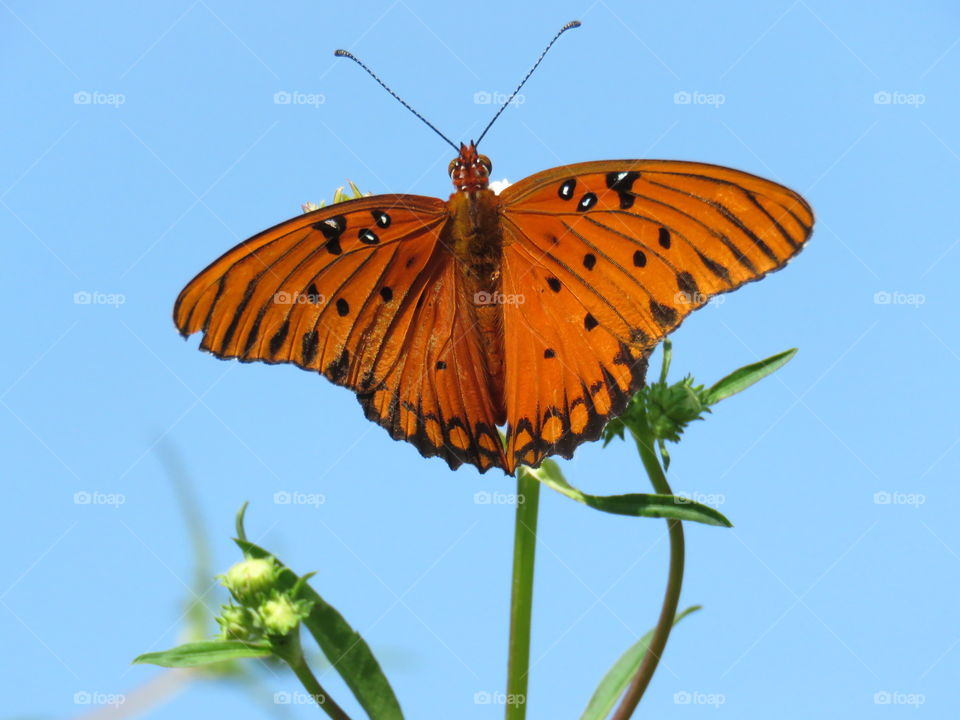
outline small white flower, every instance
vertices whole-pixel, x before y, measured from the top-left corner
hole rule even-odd
[[[504,179],[490,182],[489,187],[494,193],[498,195],[504,190],[512,184],[505,177]]]

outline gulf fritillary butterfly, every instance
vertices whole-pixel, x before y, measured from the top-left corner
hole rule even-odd
[[[454,469],[468,462],[483,472],[496,466],[511,475],[519,464],[535,466],[552,453],[569,458],[579,444],[594,439],[644,382],[648,353],[688,315],[711,298],[780,268],[803,247],[815,219],[806,200],[785,187],[744,172],[704,163],[656,160],[615,160],[580,163],[539,172],[495,194],[488,186],[492,163],[473,143],[461,144],[449,170],[455,189],[449,200],[404,194],[379,195],[346,201],[292,218],[241,243],[208,266],[182,290],[175,305],[174,320],[184,337],[202,330],[201,348],[221,358],[297,364],[355,392],[368,418],[428,456],[440,456]],[[506,448],[497,432],[505,426]]]

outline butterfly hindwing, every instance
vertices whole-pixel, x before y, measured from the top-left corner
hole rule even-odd
[[[471,379],[483,373],[474,328],[458,309],[453,259],[439,241],[448,219],[445,203],[438,199],[404,195],[382,195],[344,202],[294,218],[260,234],[231,250],[198,275],[180,294],[173,315],[182,335],[203,331],[201,347],[222,358],[237,358],[243,361],[287,362],[322,373],[331,381],[355,391],[367,417],[386,428],[393,438],[412,442],[425,456],[440,455],[453,467],[467,461],[483,469],[503,465],[503,453],[496,434],[493,404],[487,394],[488,384]]]
[[[580,443],[597,438],[608,418],[622,412],[630,396],[642,386],[649,348],[632,346],[600,327],[589,300],[585,302],[568,290],[569,280],[544,267],[537,252],[521,241],[507,242],[504,251],[503,268],[504,296],[515,301],[504,306],[504,347],[506,362],[505,396],[509,426],[507,455],[511,470],[518,464],[537,466],[545,456],[556,454],[569,458]]]
[[[509,187],[500,195],[505,242],[503,275],[504,293],[525,293],[525,306],[504,309],[507,410],[510,438],[508,456],[513,463],[535,464],[552,451],[567,455],[581,441],[597,437],[604,421],[621,411],[630,393],[641,387],[646,355],[660,340],[713,295],[733,289],[782,266],[801,249],[812,228],[813,214],[803,198],[784,187],[740,171],[699,163],[627,160],[575,164],[538,173]]]

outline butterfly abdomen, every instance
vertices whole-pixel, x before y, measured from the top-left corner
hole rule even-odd
[[[502,402],[503,394],[503,370],[502,315],[505,298],[502,292],[501,272],[502,256],[502,237],[497,196],[490,189],[471,192],[460,191],[451,195],[448,205],[451,217],[442,241],[455,257],[461,297],[479,332],[492,397],[497,405],[497,414],[502,418],[505,412]]]

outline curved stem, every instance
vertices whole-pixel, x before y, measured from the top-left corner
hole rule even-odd
[[[682,586],[685,548],[682,522],[674,519],[667,520],[670,543],[670,558],[667,584],[660,616],[646,654],[627,690],[620,705],[610,720],[626,720],[632,716],[658,665],[673,626]],[[644,466],[657,493],[671,495],[672,491],[655,454],[651,437],[633,433]]]
[[[517,496],[509,640],[507,690],[505,717],[509,720],[523,720],[526,716],[526,700],[528,685],[533,587],[540,482],[524,468],[520,467],[517,472]]]
[[[304,658],[299,638],[299,628],[286,641],[285,646],[274,646],[274,654],[284,660],[293,671],[309,695],[313,698],[315,703],[333,720],[350,720],[349,716],[330,696],[317,679]]]

